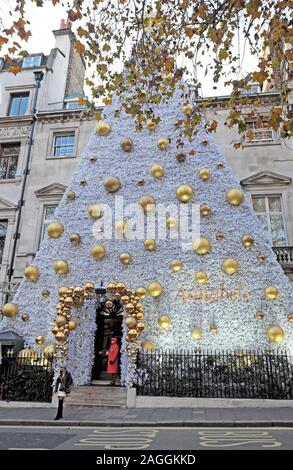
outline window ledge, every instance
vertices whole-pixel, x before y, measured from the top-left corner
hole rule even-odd
[[[17,183],[21,182],[21,176],[17,176],[16,178],[12,179],[0,179],[0,184],[6,184]]]
[[[71,155],[73,156],[61,156],[63,157],[59,156],[58,157],[56,156],[52,156],[46,157],[46,160],[56,160],[54,161],[61,160],[68,160],[73,159],[77,157],[76,155]]]
[[[245,142],[243,143],[243,147],[264,146],[276,146],[281,145],[281,142],[279,141],[271,141],[273,142],[267,141],[262,141],[258,142]]]

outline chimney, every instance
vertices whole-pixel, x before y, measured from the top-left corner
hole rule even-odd
[[[60,26],[60,30],[69,29],[71,29],[71,22],[68,18],[67,20],[61,19]]]

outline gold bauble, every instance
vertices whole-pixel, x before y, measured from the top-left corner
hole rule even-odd
[[[134,339],[136,339],[138,337],[138,333],[136,329],[130,329],[128,332],[128,334],[129,338]]]
[[[244,201],[244,196],[243,192],[239,189],[235,188],[231,188],[233,189],[228,190],[226,194],[226,198],[227,202],[231,204],[231,205],[238,206]]]
[[[56,347],[55,344],[51,343],[46,345],[45,345],[42,352],[43,356],[48,357],[49,355],[49,357],[54,355],[56,351]]]
[[[2,314],[7,317],[13,317],[17,315],[18,313],[18,307],[16,304],[12,303],[7,303],[3,305],[2,310]]]
[[[117,221],[115,224],[115,229],[117,233],[121,235],[125,235],[127,233],[128,229],[128,225],[126,221],[120,220],[122,221]]]
[[[100,218],[103,214],[103,213],[99,205],[95,204],[94,204],[88,208],[88,213],[89,217],[95,220]]]
[[[146,122],[146,127],[150,130],[152,131],[156,129],[157,125],[156,122],[150,119],[149,118]]]
[[[141,343],[141,348],[149,352],[155,352],[155,347],[153,343],[150,341],[146,340]]]
[[[164,150],[168,149],[169,145],[170,144],[169,139],[165,138],[159,138],[157,141],[157,146],[160,150]]]
[[[148,294],[147,290],[143,287],[138,287],[135,292],[135,294],[141,298],[142,299],[144,299]]]
[[[70,320],[68,323],[68,330],[71,331],[75,330],[77,326],[77,324],[75,320]]]
[[[265,316],[264,312],[260,311],[257,311],[255,316],[257,316],[255,317],[259,320],[263,320]]]
[[[55,322],[58,327],[64,326],[66,322],[66,318],[62,315],[58,315],[55,319]]]
[[[217,232],[216,235],[216,240],[219,241],[223,239],[224,238],[224,234],[221,232]]]
[[[75,233],[69,236],[70,243],[74,246],[78,246],[80,244],[81,238],[79,234]]]
[[[66,194],[68,200],[72,200],[71,201],[75,199],[75,192],[71,191],[68,191]]]
[[[125,252],[126,253],[123,253],[119,255],[119,259],[122,264],[127,265],[131,263],[131,255],[129,253]]]
[[[126,289],[125,283],[121,282],[119,282],[118,284],[117,282],[116,289],[117,291],[121,293],[123,291]]]
[[[100,260],[104,258],[106,253],[105,249],[103,245],[94,245],[91,249],[91,254],[95,259],[99,259]]]
[[[137,320],[135,318],[131,317],[127,317],[125,321],[126,326],[130,329],[134,328],[136,326],[137,322]]]
[[[59,330],[57,326],[55,325],[51,330],[54,335],[56,335],[57,334]]]
[[[254,239],[251,234],[250,236],[249,234],[242,237],[242,243],[245,248],[251,248],[253,245],[254,243]]]
[[[176,157],[177,161],[182,162],[184,162],[186,159],[186,154],[183,152],[181,151],[176,153]]]
[[[40,335],[35,338],[35,342],[39,345],[42,345],[43,344],[45,340],[44,336]]]
[[[135,306],[131,303],[127,303],[125,306],[126,311],[129,313],[130,313],[134,312],[135,308]]]
[[[139,186],[144,186],[145,182],[145,180],[144,179],[141,179],[137,180],[136,184]]]
[[[206,168],[202,168],[199,172],[199,177],[203,180],[205,181],[209,179],[210,177],[210,170]]]
[[[80,185],[83,186],[87,185],[87,180],[83,178],[80,180]]]
[[[28,314],[25,314],[21,315],[21,317],[22,321],[26,321],[25,322],[29,320],[29,315]]]
[[[146,195],[141,197],[140,196],[139,202],[138,202],[144,212],[150,212],[154,210],[155,208],[155,203],[156,205],[154,198],[151,196]]]
[[[182,261],[178,260],[179,259],[175,259],[171,261],[171,265],[170,266],[173,271],[176,272],[180,271],[182,269],[183,265]]]
[[[206,272],[200,271],[195,274],[195,281],[199,283],[199,284],[203,284],[208,282],[208,276]]]
[[[54,271],[58,274],[64,274],[68,273],[69,269],[68,264],[65,260],[56,260],[58,261],[54,261],[53,265]]]
[[[200,214],[204,217],[208,216],[209,214],[210,216],[211,211],[210,207],[206,204],[202,204],[200,207]]]
[[[192,244],[192,248],[194,253],[200,255],[204,255],[210,252],[211,248],[211,245],[210,240],[204,237],[200,237],[195,240],[194,240]]]
[[[131,139],[129,138],[124,138],[120,143],[121,147],[125,152],[129,152],[131,151],[133,147],[133,143]]]
[[[233,258],[229,258],[225,260],[224,261],[222,267],[224,272],[227,274],[231,275],[237,273],[239,268],[239,265],[237,261]]]
[[[170,216],[166,218],[166,227],[169,228],[175,228],[177,224],[177,221],[175,217]]]
[[[111,125],[106,121],[99,121],[96,126],[96,133],[100,136],[107,136],[111,131]]]
[[[68,296],[69,297],[65,297],[64,302],[67,307],[71,307],[74,303],[74,302],[72,297]]]
[[[104,188],[105,188],[107,192],[112,193],[117,192],[120,188],[121,186],[119,178],[110,176],[110,177],[105,178],[104,183]]]
[[[122,298],[121,299],[122,303],[126,304],[127,303],[128,303],[130,299],[128,295],[124,295],[120,297]]]
[[[153,164],[151,168],[151,172],[152,176],[157,177],[155,178],[160,178],[164,176],[164,167],[162,165],[158,164]]]
[[[264,289],[264,295],[266,299],[270,300],[274,300],[278,297],[279,293],[278,289],[276,287],[272,286],[269,286]]]
[[[282,328],[278,325],[270,325],[272,326],[268,327],[266,333],[268,338],[270,342],[275,343],[279,343],[283,341],[285,334]]]
[[[55,222],[52,222],[48,225],[47,230],[49,237],[54,238],[58,238],[62,235],[64,231],[64,227],[63,224],[57,221],[53,221]]]
[[[195,340],[199,340],[201,338],[202,334],[202,332],[200,328],[193,328],[191,332],[190,331],[191,337]]]
[[[95,287],[93,283],[87,283],[84,288],[86,292],[90,294],[94,292],[95,291]]]
[[[143,320],[144,316],[144,313],[142,311],[138,311],[140,312],[137,312],[135,316],[136,316],[137,320]]]
[[[114,291],[116,288],[116,284],[113,283],[109,283],[107,286],[107,290]]]
[[[182,106],[182,111],[188,116],[190,116],[193,110],[193,108],[192,104],[188,103]]]
[[[81,287],[77,286],[76,288],[75,286],[73,293],[78,296],[82,296],[84,292],[84,289]]]
[[[31,266],[26,267],[25,272],[24,270],[24,275],[27,279],[31,281],[35,281],[38,279],[39,275],[39,269],[35,266],[29,265]]]
[[[147,289],[150,295],[155,298],[161,295],[163,291],[163,288],[159,282],[154,281],[149,284]]]
[[[185,203],[189,201],[193,196],[193,190],[191,186],[187,185],[180,185],[176,190],[176,196],[178,200]]]
[[[139,321],[136,326],[136,329],[140,332],[142,332],[145,328],[145,326],[143,322]]]
[[[153,251],[155,250],[157,245],[156,246],[156,241],[153,239],[146,239],[144,242],[144,248],[149,251]]]
[[[263,263],[266,259],[266,256],[264,255],[258,255],[258,257],[257,257],[259,262]]]
[[[59,288],[58,293],[60,297],[64,297],[67,296],[68,292],[68,287],[62,286],[63,287]]]
[[[172,323],[170,317],[167,315],[161,315],[158,319],[158,323],[161,329],[167,329],[171,324]]]
[[[210,332],[215,333],[219,332],[218,331],[218,326],[215,324],[211,324],[210,327]]]
[[[50,294],[49,290],[45,289],[46,290],[43,290],[41,294],[44,298],[48,298]]]
[[[293,313],[290,313],[289,315],[288,313],[287,320],[289,323],[293,323]]]
[[[65,335],[62,331],[58,331],[58,332],[55,337],[58,342],[63,341],[65,339]]]

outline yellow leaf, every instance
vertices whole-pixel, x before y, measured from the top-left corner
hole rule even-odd
[[[15,75],[21,72],[21,70],[22,70],[20,66],[12,66],[9,68],[9,72],[13,73]]]

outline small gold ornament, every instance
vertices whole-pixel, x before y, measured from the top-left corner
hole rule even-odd
[[[107,177],[104,181],[104,188],[105,188],[107,192],[112,193],[117,192],[120,188],[121,186],[119,178],[110,176],[111,177]]]
[[[183,265],[182,261],[178,260],[179,259],[174,259],[173,261],[172,259],[171,265],[171,269],[175,272],[177,272],[181,270],[183,266]]]
[[[120,262],[125,265],[129,265],[131,262],[131,255],[128,253],[126,252],[121,254],[120,253],[119,258]]]
[[[206,272],[200,271],[195,274],[195,281],[200,284],[204,284],[208,282],[208,276]]]
[[[144,299],[148,294],[147,290],[143,287],[138,287],[135,292],[135,294],[141,298],[142,299]]]
[[[157,177],[155,178],[160,178],[164,176],[164,169],[162,165],[158,164],[153,164],[151,168],[151,172],[152,176]]]
[[[158,319],[158,323],[160,327],[160,328],[165,329],[169,328],[172,322],[171,321],[170,317],[167,315],[161,315]]]
[[[59,342],[64,341],[65,337],[65,335],[62,331],[58,331],[58,332],[55,336],[56,340]]]
[[[100,218],[103,214],[103,213],[99,205],[95,204],[88,208],[88,213],[89,217],[95,220]]]
[[[268,338],[270,342],[275,343],[279,343],[283,341],[284,339],[285,334],[282,328],[278,325],[272,325],[267,329],[266,333]]]
[[[62,286],[63,287],[59,288],[58,293],[60,297],[66,297],[68,294],[68,287]]]
[[[49,290],[45,289],[46,290],[43,290],[41,295],[45,298],[48,298],[50,294]]]
[[[106,251],[103,245],[94,245],[91,249],[91,255],[96,259],[102,260],[105,257]]]
[[[150,119],[149,118],[146,122],[146,127],[151,131],[155,130],[157,126],[156,122]]]
[[[48,225],[47,230],[49,237],[54,238],[58,238],[62,235],[64,231],[64,227],[63,224],[57,221],[53,221],[55,222],[52,222]]]
[[[78,296],[82,296],[84,292],[84,289],[81,287],[77,286],[76,288],[75,286],[73,293]]]
[[[245,248],[251,248],[253,245],[254,243],[254,239],[251,234],[250,236],[249,234],[242,237],[242,243]]]
[[[2,310],[2,314],[7,317],[13,317],[17,315],[19,311],[17,305],[13,303],[7,303],[3,305]]]
[[[169,228],[175,228],[177,224],[176,218],[171,216],[170,216],[166,218],[166,227]]]
[[[57,334],[59,330],[57,326],[56,325],[51,329],[53,330],[51,330],[54,335],[56,335]]]
[[[117,221],[115,224],[115,229],[117,233],[121,235],[125,235],[127,233],[128,229],[128,225],[126,221],[120,220],[122,221]]]
[[[155,352],[155,347],[153,343],[150,341],[146,340],[141,343],[141,348],[149,352]]]
[[[136,326],[137,331],[141,333],[143,331],[145,327],[144,323],[142,322],[138,322]]]
[[[149,284],[147,289],[150,295],[155,298],[161,295],[163,291],[163,288],[159,282],[154,281]]]
[[[138,335],[138,334],[137,330],[133,329],[130,329],[128,332],[128,334],[129,338],[133,339],[137,339]]]
[[[56,348],[55,344],[51,343],[50,343],[46,345],[45,345],[42,352],[43,356],[48,357],[49,357],[53,356],[56,352]]]
[[[63,260],[55,260],[53,264],[53,268],[56,273],[61,275],[66,274],[68,273],[69,269],[67,261]]]
[[[168,149],[168,148],[170,144],[169,139],[165,138],[159,138],[157,141],[157,146],[160,150],[164,150]]]
[[[201,338],[202,334],[202,332],[200,328],[193,328],[191,332],[190,331],[191,337],[195,340],[199,340]]]
[[[126,311],[129,313],[133,313],[135,310],[135,306],[130,302],[126,304],[125,307]]]
[[[127,317],[125,321],[125,323],[128,329],[132,329],[136,327],[137,323],[137,320],[133,317]]]
[[[224,163],[220,162],[217,162],[216,165],[218,169],[220,169],[224,168]]]
[[[77,326],[77,324],[75,320],[70,320],[68,323],[68,330],[71,331],[75,330]]]
[[[97,157],[96,156],[92,156],[90,157],[89,158],[90,162],[93,163],[97,161]]]
[[[257,257],[259,262],[261,263],[265,262],[266,258],[266,256],[264,255],[258,255],[258,257]]]
[[[75,198],[75,192],[71,191],[69,191],[66,193],[67,199],[73,201]]]
[[[29,315],[28,314],[24,314],[22,315],[21,316],[21,320],[25,322],[29,320]]]
[[[121,142],[120,144],[122,149],[126,152],[130,152],[133,148],[133,143],[131,139],[129,138],[124,138]]]
[[[176,153],[176,158],[178,162],[185,162],[186,158],[186,154],[182,151]]]
[[[211,248],[211,245],[210,240],[204,237],[200,237],[195,240],[194,240],[192,244],[192,248],[194,253],[200,255],[204,255],[210,252]]]
[[[190,116],[193,110],[193,106],[189,103],[182,105],[182,110],[186,116]]]
[[[228,190],[226,194],[226,199],[228,203],[234,206],[238,206],[243,203],[244,199],[244,195],[242,191],[241,190],[236,188],[231,188],[233,189]]]
[[[199,171],[199,177],[203,180],[205,181],[209,179],[210,177],[210,170],[206,168],[204,168]]]
[[[87,185],[87,180],[83,178],[80,180],[80,185],[83,186]]]
[[[39,335],[39,337],[38,335],[35,339],[35,341],[38,345],[42,345],[43,344],[45,340],[44,336]]]
[[[74,246],[78,246],[80,244],[81,238],[79,234],[74,233],[69,236],[70,243]]]
[[[156,249],[157,245],[155,240],[153,239],[146,239],[144,242],[144,248],[148,251],[154,251]]]
[[[137,185],[140,186],[144,186],[145,182],[145,180],[144,179],[140,179],[137,181]]]
[[[264,312],[260,311],[257,311],[256,314],[256,318],[259,320],[263,320],[265,316]]]
[[[72,297],[68,296],[69,297],[65,297],[64,302],[67,307],[71,307],[72,306],[74,302]]]
[[[94,294],[95,288],[95,287],[93,283],[87,283],[84,288],[86,293],[92,294],[93,292]]]
[[[231,275],[237,273],[239,269],[239,265],[237,261],[233,258],[229,258],[225,260],[224,261],[222,267],[223,270],[226,274]]]
[[[287,320],[289,323],[293,323],[293,313],[290,313],[289,315],[288,313]]]
[[[154,198],[148,195],[146,195],[141,197],[140,196],[139,202],[138,202],[144,212],[149,213],[147,212],[152,212],[155,208],[155,203],[156,205]]]
[[[210,332],[213,333],[217,333],[218,331],[218,326],[215,324],[211,324],[210,327]]]
[[[193,190],[191,186],[189,185],[181,185],[177,187],[176,192],[176,196],[178,200],[185,203],[189,201],[193,196]]]
[[[269,286],[264,289],[264,295],[267,300],[274,300],[279,296],[279,292],[277,288],[274,286]]]
[[[221,232],[217,232],[216,235],[216,240],[219,241],[223,239],[224,238],[224,234]]]
[[[106,136],[111,132],[111,128],[110,124],[106,121],[99,121],[96,126],[96,133],[100,136]]]
[[[24,276],[29,280],[31,281],[35,281],[38,279],[39,275],[39,269],[35,266],[31,265],[27,267],[24,272]]]
[[[144,316],[143,312],[140,312],[136,313],[136,316],[137,320],[141,320],[145,317]]]
[[[57,315],[56,319],[55,317],[55,322],[58,328],[59,327],[64,326],[66,322],[66,318],[62,315]]]
[[[210,215],[211,211],[210,206],[206,204],[202,204],[200,207],[200,214],[204,217],[206,217]]]

